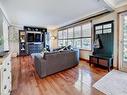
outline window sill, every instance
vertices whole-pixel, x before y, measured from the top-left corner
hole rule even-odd
[[[79,50],[83,51],[87,51],[92,52],[92,50],[91,50],[79,49]]]

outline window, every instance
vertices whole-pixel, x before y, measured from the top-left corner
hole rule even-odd
[[[102,30],[96,30],[96,34],[102,34]]]
[[[63,40],[58,40],[58,45],[59,47],[63,46]]]
[[[62,31],[59,31],[58,34],[58,39],[63,39],[63,36]]]
[[[90,50],[91,48],[91,38],[82,38],[82,48],[86,50]]]
[[[86,24],[82,25],[82,37],[91,37],[91,23]]]
[[[67,39],[67,30],[64,30],[63,33],[63,39]]]
[[[96,32],[94,33],[99,34],[111,33],[112,31],[112,27],[113,27],[112,23],[107,23],[105,24],[106,23],[103,24],[95,25],[95,30]]]
[[[67,46],[68,45],[68,41],[67,40],[63,40],[63,46]]]
[[[97,34],[102,34],[102,25],[97,26],[95,27],[96,33]]]
[[[81,48],[81,39],[74,39],[74,47],[77,48]]]
[[[77,26],[79,27],[75,27],[74,30],[74,38],[77,38],[81,37],[81,26]]]
[[[74,36],[73,32],[73,28],[69,28],[71,29],[68,29],[68,38],[73,38],[73,34]]]
[[[85,23],[85,24],[78,26],[73,27],[75,28],[71,28],[64,30],[62,30],[62,34],[60,30],[58,33],[58,46],[63,46],[70,45],[75,48],[78,48],[87,50],[91,50],[91,23]]]
[[[73,47],[74,46],[73,43],[74,43],[73,40],[74,39],[68,39],[68,45],[71,45]]]
[[[103,25],[103,33],[111,33],[112,31],[112,24],[111,23]]]
[[[81,35],[81,26],[78,26],[74,27],[74,46],[73,47],[77,48],[81,48],[81,37],[80,39]]]
[[[103,33],[111,33],[112,31],[112,29],[105,29],[104,28]]]
[[[91,26],[92,28],[91,23],[87,23],[87,24],[82,25],[82,49],[89,50],[91,50],[91,39],[92,41],[91,36],[92,38],[91,34],[92,34],[91,30],[92,32],[91,28]]]

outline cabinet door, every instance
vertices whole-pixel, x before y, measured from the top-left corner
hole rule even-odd
[[[9,60],[5,63],[6,65],[7,71],[10,72],[11,70],[11,61]]]
[[[10,60],[8,57],[6,60],[5,58],[3,65],[2,64],[1,77],[2,77],[1,80],[2,78],[1,83],[1,89],[2,91],[0,92],[4,93],[1,95],[5,95],[3,94],[8,95],[9,95],[9,94],[11,90],[11,65]]]
[[[93,63],[97,64],[97,58],[93,57],[90,58],[91,63]]]
[[[7,74],[7,69],[8,68],[4,67],[2,69],[2,93],[7,93],[8,91],[8,87],[7,83],[8,85],[8,79],[7,81],[8,74],[7,76],[8,72]]]
[[[0,95],[3,95],[1,94],[2,90],[2,69],[0,65]]]
[[[108,60],[103,59],[99,59],[99,64],[106,67],[108,66]]]

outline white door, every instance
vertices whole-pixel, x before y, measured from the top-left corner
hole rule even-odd
[[[123,71],[126,71],[127,73],[127,12],[120,14],[120,18],[119,21],[120,19],[119,24],[119,69]]]

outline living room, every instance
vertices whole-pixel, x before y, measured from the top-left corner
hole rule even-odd
[[[0,95],[127,95],[127,48],[126,44],[127,32],[127,0],[80,0],[76,1],[70,0],[52,0],[54,1],[46,0],[5,0],[1,0],[0,3]]]

